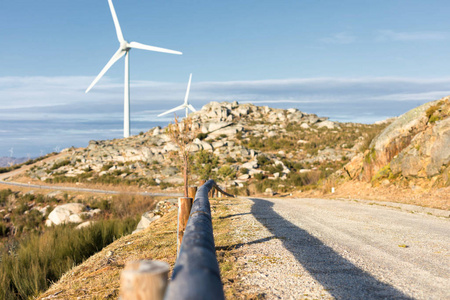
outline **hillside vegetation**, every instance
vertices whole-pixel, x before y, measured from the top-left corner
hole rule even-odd
[[[271,193],[289,193],[299,189],[306,190],[320,186],[326,178],[347,163],[362,149],[367,147],[373,137],[386,127],[387,123],[367,125],[363,124],[333,122],[313,114],[307,114],[295,109],[276,109],[248,104],[210,102],[199,111],[191,115],[195,130],[200,132],[191,146],[192,162],[191,172],[194,180],[213,178],[225,185],[232,192],[247,195],[264,192]],[[37,164],[28,172],[26,182],[32,180],[56,184],[68,184],[127,185],[139,187],[146,190],[157,189],[166,190],[180,187],[182,180],[174,154],[178,149],[177,145],[171,142],[164,129],[157,127],[139,135],[124,139],[101,141],[91,141],[88,147],[83,149],[65,149],[67,157],[47,163]]]
[[[52,282],[56,282],[61,276],[75,265],[79,264],[117,239],[134,231],[142,213],[151,209],[154,205],[154,199],[150,197],[128,195],[110,196],[89,196],[77,195],[73,196],[59,192],[53,192],[46,194],[31,192],[24,193],[3,188],[0,192],[0,299],[27,299],[31,296],[35,296],[49,287]],[[72,202],[86,207],[86,211],[80,214],[84,218],[79,221],[74,220],[57,226],[48,224],[50,213],[63,204]]]

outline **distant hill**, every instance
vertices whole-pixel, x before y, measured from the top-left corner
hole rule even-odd
[[[28,158],[24,157],[20,158],[10,157],[0,157],[0,167],[9,167],[9,166],[22,163],[28,160]]]
[[[194,181],[207,178],[213,178],[234,192],[246,195],[265,192],[270,193],[289,193],[295,190],[316,187],[324,178],[340,169],[356,155],[364,143],[370,143],[371,138],[381,132],[388,124],[362,124],[334,122],[314,114],[308,114],[292,108],[287,110],[234,102],[211,102],[197,112],[190,115],[194,131],[198,131],[197,138],[190,147],[193,157],[191,169]],[[58,160],[37,166],[26,174],[32,180],[38,180],[50,183],[63,183],[116,184],[135,185],[145,189],[158,186],[163,189],[180,186],[183,181],[174,154],[179,148],[167,135],[165,128],[155,127],[144,133],[124,139],[93,141],[84,149],[67,149],[65,157],[59,157]]]

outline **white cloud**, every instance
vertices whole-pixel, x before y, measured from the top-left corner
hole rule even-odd
[[[327,37],[320,39],[321,42],[331,44],[348,44],[352,43],[356,41],[356,37],[353,35],[349,33],[345,32],[339,32],[341,33],[337,33],[329,37]]]
[[[90,139],[107,139],[121,136],[123,121],[123,81],[105,77],[89,94],[83,93],[91,78],[85,77],[19,77],[17,78],[0,78],[0,156],[7,155],[10,148],[14,146],[15,152],[34,152],[28,149],[31,145],[38,153],[42,149],[51,149],[57,144],[62,146],[85,146]],[[235,101],[284,108],[294,107],[304,112],[329,117],[334,120],[364,122],[368,123],[399,115],[423,103],[444,97],[450,94],[450,78],[437,78],[433,79],[384,77],[368,78],[327,78],[295,78],[291,79],[223,82],[217,81],[193,82],[191,87],[190,102],[198,109],[210,101]],[[147,130],[154,126],[167,124],[172,118],[156,118],[159,113],[182,103],[187,83],[143,81],[133,81],[131,92],[131,118],[133,134]],[[22,144],[17,144],[17,138],[21,138]]]
[[[448,38],[448,34],[444,32],[436,31],[427,31],[405,32],[398,32],[391,30],[381,30],[377,32],[376,41],[427,41],[440,40],[444,40]]]

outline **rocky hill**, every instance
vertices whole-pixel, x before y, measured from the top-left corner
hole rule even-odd
[[[355,156],[349,164],[344,167],[348,175],[353,179],[371,182],[375,185],[381,184],[388,185],[392,183],[405,186],[416,186],[424,188],[440,188],[450,186],[450,96],[427,103],[412,110],[401,116],[373,139],[369,147],[366,151]]]
[[[326,118],[311,114],[304,113],[296,109],[277,109],[249,104],[211,102],[190,116],[199,133],[191,148],[193,156],[192,167],[193,179],[207,178],[215,178],[230,188],[234,188],[246,194],[258,192],[287,192],[316,185],[318,181],[338,170],[357,154],[359,150],[369,138],[383,129],[387,124],[366,125],[362,124],[332,122]],[[180,186],[182,180],[173,154],[178,150],[176,143],[171,142],[164,128],[156,127],[143,134],[124,139],[100,141],[91,141],[87,147],[82,149],[65,149],[66,157],[52,162],[33,167],[28,173],[29,178],[50,183],[84,182],[110,184],[129,184],[147,188],[157,187],[164,189]]]

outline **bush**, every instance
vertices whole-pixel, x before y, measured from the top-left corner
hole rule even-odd
[[[54,170],[59,169],[59,168],[70,164],[70,160],[68,159],[66,159],[62,161],[54,164],[50,169],[50,170]]]
[[[12,194],[14,193],[9,189],[4,189],[6,190],[0,190],[0,205],[4,205],[7,201],[8,197]]]
[[[20,244],[13,242],[9,244],[0,251],[0,299],[28,299],[47,289],[52,282],[56,282],[63,274],[75,265],[80,263],[118,238],[131,232],[139,220],[129,218],[123,221],[115,220],[100,221],[89,227],[77,230],[69,226],[60,226],[48,229],[43,235],[34,234],[23,240]]]
[[[265,178],[263,174],[261,173],[257,173],[253,175],[256,180],[263,180]]]
[[[234,178],[236,175],[236,171],[234,169],[227,165],[223,165],[218,171],[218,174],[223,178]]]
[[[205,150],[201,150],[194,155],[192,172],[193,172],[197,175],[198,175],[200,180],[204,180],[211,179],[213,174],[212,175],[212,170],[217,167],[218,163],[219,160],[217,156],[210,152]]]
[[[209,135],[207,133],[199,133],[197,136],[197,137],[199,140],[203,140]]]
[[[8,227],[4,223],[0,222],[0,237],[5,237],[7,236],[9,231]]]
[[[257,158],[257,162],[259,166],[263,166],[268,165],[272,163],[271,160],[264,155],[258,155]]]
[[[240,168],[239,170],[241,174],[248,174],[249,173],[249,169],[242,167],[244,168]]]

